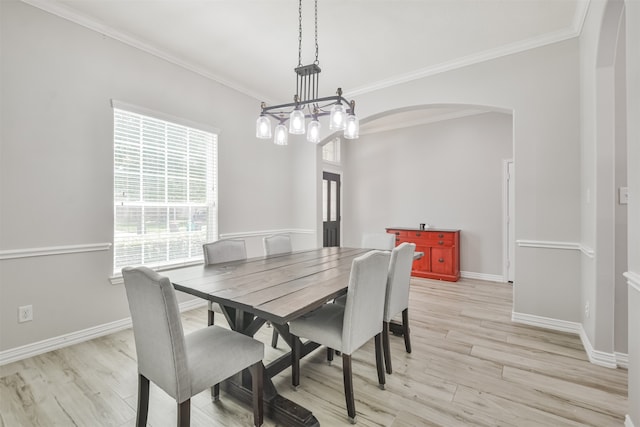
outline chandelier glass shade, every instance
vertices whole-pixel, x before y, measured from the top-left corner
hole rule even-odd
[[[284,124],[288,121],[288,133],[295,134],[307,134],[306,139],[316,144],[320,142],[320,135],[321,125],[318,119],[324,116],[329,116],[329,129],[335,131],[344,131],[344,137],[348,139],[359,138],[359,121],[355,114],[355,101],[348,101],[343,97],[341,88],[337,88],[336,95],[325,97],[318,97],[318,83],[321,70],[318,64],[317,17],[317,0],[315,0],[315,62],[309,65],[301,65],[302,23],[302,0],[299,0],[299,62],[295,70],[297,77],[296,93],[291,103],[269,106],[265,102],[261,103],[261,112],[256,122],[256,137],[262,139],[272,139],[271,118],[278,123],[273,133],[274,143],[278,145],[287,145],[287,128]]]
[[[288,134],[286,126],[284,124],[280,123],[275,127],[274,136],[274,143],[277,145],[287,145],[288,143]],[[270,128],[269,131],[270,133]]]

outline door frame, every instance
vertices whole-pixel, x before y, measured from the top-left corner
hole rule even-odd
[[[343,200],[343,175],[342,171],[334,170],[323,167],[321,177],[321,187],[324,180],[324,174],[330,174],[338,176],[338,197],[337,202],[338,204],[336,213],[337,217],[338,227],[338,234],[339,246],[342,246],[343,236],[342,210]],[[322,231],[321,236],[322,234],[322,246],[324,246],[324,222],[322,219],[324,207],[324,198],[321,194],[321,201],[320,205],[321,213],[320,221]]]
[[[515,167],[513,159],[505,159],[502,161],[503,187],[503,258],[503,281],[513,283],[515,274],[515,175],[514,171]]]

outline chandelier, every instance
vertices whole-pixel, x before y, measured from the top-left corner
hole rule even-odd
[[[297,76],[296,92],[291,103],[269,106],[262,102],[260,115],[256,123],[256,137],[262,139],[272,139],[272,127],[270,118],[274,119],[277,124],[273,133],[274,143],[278,145],[287,145],[288,133],[295,134],[306,134],[306,139],[310,142],[319,143],[321,125],[317,118],[329,115],[329,129],[337,131],[342,130],[346,139],[357,139],[359,135],[359,121],[355,114],[355,101],[348,101],[342,97],[342,89],[338,88],[335,96],[318,97],[318,89],[320,69],[318,58],[318,47],[317,0],[315,0],[315,60],[312,64],[303,66],[301,58],[302,42],[302,0],[299,0],[299,29],[298,66],[294,69]],[[286,125],[288,120],[288,130]]]

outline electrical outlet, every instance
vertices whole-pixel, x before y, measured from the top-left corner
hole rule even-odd
[[[585,305],[585,317],[588,318],[589,318],[590,314],[590,306],[588,300]]]
[[[32,305],[25,305],[27,306],[22,306],[18,307],[18,321],[19,323],[31,321],[33,320],[33,309]]]

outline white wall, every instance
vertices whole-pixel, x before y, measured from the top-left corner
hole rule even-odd
[[[361,136],[359,140],[345,143],[344,169],[346,173],[343,210],[343,234],[345,246],[359,246],[362,234],[366,232],[384,232],[386,227],[417,227],[422,222],[435,227],[461,230],[460,256],[462,273],[502,279],[503,269],[503,160],[512,158],[512,116],[504,113],[487,113],[396,130]]]
[[[112,111],[109,100],[115,99],[219,128],[220,187],[219,204],[219,230],[220,234],[247,233],[290,228],[293,222],[291,152],[254,138],[254,122],[259,102],[201,76],[93,31],[18,1],[2,0],[1,5],[1,100],[0,195],[1,199],[0,250],[5,255],[20,250],[112,242],[113,189]],[[88,252],[0,260],[0,351],[119,321],[130,317],[123,286],[111,284],[112,250],[97,250]],[[33,304],[34,321],[17,324],[17,306]],[[252,256],[262,252],[261,246],[256,243]]]

